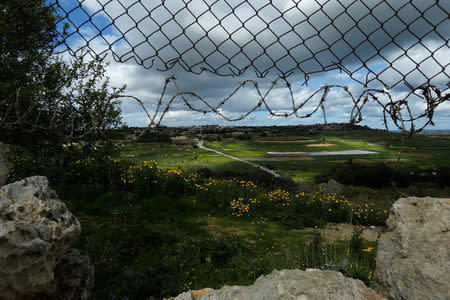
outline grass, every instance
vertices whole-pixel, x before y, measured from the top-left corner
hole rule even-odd
[[[90,257],[96,272],[92,299],[160,299],[178,294],[189,289],[218,288],[224,285],[250,285],[261,275],[270,273],[273,269],[316,268],[337,270],[351,277],[361,279],[367,286],[373,286],[377,242],[363,240],[358,226],[350,239],[334,241],[327,240],[326,224],[344,222],[362,226],[383,226],[392,203],[400,197],[408,195],[441,196],[450,194],[449,188],[438,189],[426,182],[403,188],[387,186],[378,189],[360,186],[346,186],[340,195],[330,194],[322,190],[309,190],[287,178],[277,179],[252,167],[189,145],[178,145],[167,143],[126,144],[118,157],[110,150],[103,151],[101,147],[94,153],[59,153],[60,158],[47,155],[34,156],[13,146],[11,155],[14,165],[11,180],[17,180],[35,174],[48,176],[52,186],[82,224],[83,233],[74,246]],[[310,135],[298,138],[329,142],[336,145],[331,147],[308,147],[302,144],[257,143],[256,139],[293,140],[295,136],[260,137],[252,136],[253,140],[238,142],[209,142],[207,146],[240,157],[267,157],[266,151],[329,151],[355,149],[378,151],[377,155],[358,156],[352,163],[363,162],[370,165],[380,161],[395,161],[398,142],[378,131],[356,131],[352,132],[336,132],[331,135]],[[407,141],[407,147],[402,165],[425,168],[448,165],[450,150],[446,147],[448,139],[417,136]],[[345,165],[351,156],[316,157],[312,160],[300,161],[259,161],[263,164],[299,181],[312,181],[320,172]]]
[[[208,168],[212,170],[234,170],[237,164],[239,169],[254,169],[246,164],[236,162],[235,160],[212,153],[206,150],[195,148],[191,145],[180,145],[168,143],[158,143],[142,143],[124,146],[121,155],[121,159],[136,163],[140,163],[151,160],[157,161],[160,167],[176,168],[181,169],[189,169],[194,171],[204,168]]]
[[[401,144],[398,134],[389,134],[380,130],[367,129],[350,131],[340,130],[324,133],[298,136],[286,135],[263,137],[252,135],[251,140],[237,141],[219,141],[205,142],[205,146],[239,158],[261,159],[252,162],[266,166],[299,182],[304,181],[313,182],[315,176],[330,168],[335,167],[352,159],[356,163],[360,162],[369,163],[387,163],[392,166],[397,162],[398,154]],[[145,160],[154,160],[164,167],[168,167],[195,170],[207,168],[214,171],[239,170],[255,171],[254,167],[220,156],[208,151],[192,147],[192,145],[179,145],[168,143],[131,144],[124,147],[122,153],[122,158],[134,162],[141,162]],[[450,149],[448,145],[449,139],[445,136],[414,135],[406,140],[401,162],[402,166],[415,166],[422,169],[430,168],[435,169],[441,166],[450,165]],[[270,156],[266,152],[305,152],[338,151],[343,150],[364,150],[377,152],[377,154],[363,155],[314,156],[312,160],[294,161],[263,161]],[[325,147],[308,147],[307,144],[319,144],[324,142],[334,145]],[[306,143],[272,143],[263,141],[306,141]]]
[[[257,142],[263,140],[268,140],[267,137],[258,137],[248,141],[226,142],[206,142],[205,146],[218,150],[239,158],[262,158],[254,162],[263,165],[268,166],[280,173],[287,175],[297,181],[313,181],[315,176],[324,170],[338,165],[351,159],[355,162],[362,161],[366,163],[385,162],[392,165],[396,163],[400,149],[401,142],[385,132],[377,130],[360,130],[351,132],[341,131],[336,131],[329,134],[319,134],[308,136],[308,140],[313,140],[317,142],[299,143],[271,143]],[[450,150],[447,137],[433,137],[422,135],[415,135],[406,140],[401,162],[403,166],[416,166],[423,169],[432,168],[450,164]],[[327,156],[315,156],[312,160],[298,161],[273,161],[267,162],[263,159],[271,156],[266,152],[305,152],[338,151],[344,150],[364,150],[378,152],[374,154],[353,156],[349,155]],[[287,136],[285,137],[271,138],[277,141],[288,141],[305,139],[305,137]],[[308,143],[319,144],[325,142],[334,145],[325,147],[308,147]],[[399,138],[397,133],[394,137]]]
[[[21,167],[27,166],[28,170],[47,175],[59,196],[80,221],[83,229],[82,235],[74,246],[90,257],[96,271],[92,299],[147,299],[152,296],[158,299],[176,295],[188,289],[198,289],[206,287],[218,288],[225,284],[248,285],[261,275],[270,273],[273,269],[314,267],[340,270],[371,285],[376,249],[375,242],[361,241],[358,249],[351,247],[351,241],[327,242],[321,238],[320,231],[327,221],[349,220],[350,215],[366,214],[355,206],[353,212],[346,202],[324,192],[312,195],[304,194],[294,194],[284,190],[269,191],[250,182],[237,179],[217,179],[205,177],[192,172],[158,167],[153,161],[136,165],[126,161],[101,156],[76,159],[69,162],[67,168],[51,168],[47,166],[40,170],[32,170],[32,166],[40,166],[40,162],[30,157],[23,158]],[[366,224],[378,224],[386,218],[385,214],[377,221],[378,215],[374,213],[372,218],[359,218],[359,222]],[[304,226],[318,227],[314,231],[302,230]],[[364,247],[374,249],[367,252],[363,251]]]

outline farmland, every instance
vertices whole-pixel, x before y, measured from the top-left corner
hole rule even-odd
[[[303,130],[290,127],[268,127],[263,129],[257,128],[256,133],[254,128],[233,128],[230,134],[227,128],[224,133],[205,134],[200,130],[192,136],[190,144],[181,145],[176,143],[149,143],[131,144],[125,147],[121,157],[134,161],[142,161],[152,159],[159,162],[160,166],[196,170],[203,168],[208,168],[214,171],[235,170],[252,171],[252,167],[195,147],[196,142],[200,135],[206,139],[205,146],[238,158],[254,162],[267,167],[296,181],[314,182],[314,176],[331,167],[335,167],[348,162],[368,164],[385,163],[393,166],[397,161],[398,154],[401,149],[401,138],[399,134],[389,134],[384,131],[365,128],[356,130],[340,129],[324,129],[319,125],[320,130],[311,131],[308,127],[304,133]],[[449,135],[416,135],[406,139],[400,163],[401,166],[436,169],[441,166],[450,165],[450,142]],[[267,152],[308,152],[341,151],[347,150],[361,150],[377,152],[375,154],[359,155],[303,156],[291,157],[274,157]]]

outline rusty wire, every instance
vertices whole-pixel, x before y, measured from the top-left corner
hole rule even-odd
[[[433,86],[423,87],[418,88],[425,99],[426,105],[425,111],[415,116],[407,99],[394,99],[389,91],[376,89],[364,89],[356,98],[346,85],[324,85],[304,99],[295,100],[291,84],[286,77],[277,77],[263,93],[255,80],[245,80],[226,97],[215,106],[212,105],[198,94],[190,91],[183,91],[179,88],[175,76],[166,78],[160,97],[157,102],[153,115],[150,114],[141,100],[129,95],[121,95],[121,97],[130,97],[137,101],[145,113],[149,121],[147,129],[160,126],[163,119],[178,98],[191,110],[204,114],[211,113],[218,115],[229,122],[244,120],[248,115],[263,107],[272,117],[287,117],[294,116],[298,118],[309,118],[321,109],[324,114],[324,122],[326,123],[325,114],[327,97],[330,89],[342,89],[353,102],[353,106],[349,122],[355,124],[360,123],[363,119],[363,112],[364,106],[371,102],[378,104],[383,110],[383,120],[385,128],[388,132],[399,130],[404,135],[408,136],[423,131],[429,124],[434,125],[433,118],[435,109],[441,104],[450,99],[450,93],[443,95],[439,89]],[[253,108],[237,117],[229,117],[220,110],[237,92],[248,84],[257,91],[258,98]],[[284,83],[285,88],[289,90],[292,106],[289,112],[277,113],[267,102],[270,93],[280,80]],[[176,93],[164,104],[163,99],[170,83],[175,87]],[[193,103],[197,100],[207,107],[202,109],[195,107]],[[304,107],[309,103],[313,108],[306,113]],[[416,127],[416,121],[424,119],[424,123]],[[316,100],[315,96],[320,96],[320,100]],[[389,126],[392,120],[394,128]],[[185,96],[191,96],[192,100]],[[141,135],[145,134],[144,130]]]
[[[268,89],[263,93],[255,80],[245,80],[217,105],[213,105],[196,93],[180,89],[174,76],[167,78],[154,111],[150,114],[142,100],[130,95],[117,95],[109,101],[119,98],[130,98],[138,102],[149,119],[148,128],[158,126],[178,98],[192,111],[217,114],[228,121],[242,120],[256,110],[265,109],[271,116],[307,118],[321,110],[326,123],[326,100],[331,89],[342,89],[354,103],[349,122],[356,123],[363,121],[363,109],[370,102],[376,103],[382,108],[384,124],[389,132],[392,126],[407,135],[419,132],[429,125],[434,125],[433,120],[435,109],[444,102],[449,100],[450,62],[438,58],[448,47],[450,33],[447,29],[450,25],[449,15],[450,7],[446,1],[404,1],[310,0],[316,8],[307,10],[302,6],[306,1],[291,1],[293,5],[284,9],[280,8],[277,1],[214,0],[176,0],[170,1],[118,0],[50,0],[50,4],[55,6],[59,16],[60,37],[54,49],[55,54],[67,52],[75,56],[89,54],[97,58],[110,54],[118,62],[134,61],[145,68],[156,68],[161,71],[167,71],[177,65],[189,72],[199,74],[206,71],[223,76],[239,76],[252,69],[258,77],[265,77],[272,71],[277,74]],[[363,86],[363,91],[355,97],[345,85],[324,85],[305,99],[295,99],[289,77],[293,74],[304,76],[303,84],[307,84],[313,74],[327,72],[331,70],[339,70]],[[239,90],[248,85],[256,90],[258,96],[252,109],[235,118],[226,116],[221,109]],[[280,81],[288,88],[292,106],[289,112],[279,113],[271,108],[267,100],[272,90]],[[26,123],[33,128],[53,128],[55,119],[51,117],[50,124],[38,124],[39,113],[36,120],[27,120],[27,116],[34,107],[32,103],[23,115],[17,115],[17,123]],[[418,115],[413,115],[409,99],[418,95],[426,102],[426,110]],[[101,127],[102,118],[91,114],[92,126],[88,131],[98,131]],[[395,88],[408,90],[409,94],[395,100],[390,91]],[[176,92],[164,106],[163,102],[169,84],[174,85]],[[406,71],[399,67],[403,58],[413,63],[416,67]],[[418,47],[428,54],[418,60],[410,54]],[[332,41],[323,36],[328,29],[337,33],[337,38]],[[432,65],[441,70],[434,73],[424,72],[423,65]],[[15,95],[9,95],[0,102],[0,106],[7,104],[8,99],[19,98],[20,88]],[[192,2],[202,3],[205,8],[198,12],[192,8]],[[249,24],[255,20],[265,25],[257,31]],[[243,44],[237,36],[239,32],[245,32],[249,39]],[[133,25],[125,29],[119,25],[124,17]],[[395,80],[385,81],[386,71],[397,75]],[[253,13],[244,19],[240,12],[244,7]],[[114,5],[120,9],[117,15],[109,14],[109,8]],[[226,36],[221,42],[214,39],[218,30]],[[202,34],[197,39],[190,32],[195,26]],[[222,16],[217,13],[219,4],[228,9]],[[336,24],[343,20],[350,23],[344,30]],[[216,25],[208,27],[202,25],[204,17]],[[181,15],[191,16],[189,23],[179,21]],[[194,99],[205,105],[206,109],[196,108]],[[318,27],[318,22],[313,20],[319,16],[326,21]],[[13,114],[14,104],[6,108],[6,114]],[[408,18],[401,17],[407,10],[415,17]],[[425,29],[419,32],[414,27],[420,22]],[[382,34],[385,40],[382,44],[376,37],[377,33]],[[314,102],[312,110],[305,112],[305,106]],[[206,51],[201,43],[208,43],[212,49]],[[144,13],[142,17],[136,18],[136,9]],[[394,33],[392,22],[397,22],[399,27]],[[264,16],[269,9],[273,17],[268,19]],[[322,49],[315,48],[313,41],[323,45]],[[330,16],[330,4],[337,7]],[[400,41],[406,37],[412,40],[405,44]],[[226,22],[236,25],[232,30],[227,26]],[[435,40],[435,45],[430,48],[429,39]],[[360,10],[360,14],[354,15],[355,6]],[[284,26],[289,29],[282,33],[279,28]],[[278,53],[271,51],[275,47],[282,49]],[[298,49],[303,49],[303,55],[296,55]],[[194,54],[201,59],[196,61],[191,59]],[[94,11],[88,7],[93,4],[98,8]],[[249,51],[250,46],[262,53]],[[360,36],[357,42],[349,36]],[[396,51],[400,54],[395,57],[389,56]],[[309,27],[308,34],[300,29]],[[420,126],[416,124],[418,120],[423,120]],[[368,19],[373,23],[367,27]],[[271,35],[272,40],[263,37]],[[142,39],[131,38],[137,35]],[[5,118],[0,117],[0,124]]]

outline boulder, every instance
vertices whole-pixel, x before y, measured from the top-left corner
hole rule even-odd
[[[0,142],[0,186],[4,185],[5,184],[8,177],[9,172],[12,166],[13,165],[9,162],[8,157],[9,150],[5,145]]]
[[[377,263],[374,278],[376,289],[380,294],[391,299],[450,299],[450,199],[428,198],[401,198],[393,204],[387,223],[387,232],[380,237],[377,252]]]
[[[306,271],[298,270],[275,270],[271,274],[259,277],[252,286],[225,286],[218,290],[211,290],[202,296],[200,300],[239,300],[256,299],[260,300],[289,299],[321,300],[325,299],[368,300],[383,299],[373,290],[364,285],[362,281],[345,277],[340,273],[335,271],[312,269],[307,269]],[[185,299],[191,300],[192,293],[187,292],[174,299],[178,300]]]
[[[213,291],[213,289],[209,288],[204,288],[200,290],[190,290],[186,292],[184,292],[175,297],[167,298],[164,300],[198,300],[200,299],[210,291]]]
[[[89,293],[94,286],[94,269],[90,262],[89,256],[82,256],[77,249],[72,248],[65,253],[58,259],[57,264],[54,270],[54,276],[53,287],[51,295],[51,298],[55,299],[89,299]]]
[[[192,294],[195,300],[201,299],[202,297],[210,291],[214,290],[210,288],[204,288],[200,290],[196,290],[192,291]]]
[[[345,186],[333,179],[331,179],[326,183],[322,183],[318,186],[323,189],[328,193],[331,194],[335,193],[337,194],[341,194],[343,191],[345,187]]]
[[[93,269],[88,270],[84,267],[88,261],[76,252],[67,252],[71,245],[81,232],[81,226],[77,219],[70,213],[65,204],[59,201],[56,193],[50,189],[47,178],[42,176],[35,176],[10,184],[0,187],[0,299],[27,299],[32,298],[47,299],[86,299],[89,290],[76,293],[71,290],[67,296],[58,296],[51,294],[57,290],[56,285],[60,285],[63,280],[70,281],[62,284],[71,288],[77,280],[76,276],[80,275],[92,277]],[[61,270],[63,265],[70,266],[70,270]],[[66,275],[65,271],[74,272],[73,276]],[[87,283],[87,288],[91,288],[91,284]],[[78,282],[86,281],[88,279],[82,279]],[[55,268],[59,272],[55,274]]]

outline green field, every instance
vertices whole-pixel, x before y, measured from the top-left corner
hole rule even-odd
[[[277,136],[261,137],[253,134],[251,140],[215,141],[205,142],[205,146],[238,158],[249,159],[253,162],[270,168],[297,181],[313,181],[315,175],[328,168],[346,163],[351,159],[353,163],[362,163],[366,164],[383,163],[394,165],[397,161],[401,143],[399,134],[389,134],[384,131],[367,129],[368,130],[338,131],[304,136]],[[215,171],[220,170],[234,170],[239,169],[252,171],[253,167],[202,149],[195,148],[190,145],[177,145],[169,143],[149,143],[125,146],[121,158],[133,161],[156,160],[161,167],[166,167],[197,170],[201,168],[208,168]],[[435,169],[442,166],[450,165],[450,140],[448,136],[415,135],[405,140],[403,152],[401,159],[401,166],[414,166],[423,169]],[[352,155],[314,156],[304,160],[290,160],[276,161],[266,152],[306,152],[339,151],[343,150],[364,150],[376,152],[376,154]],[[321,144],[327,144],[327,146],[318,146]],[[316,146],[307,146],[314,143]]]
[[[384,225],[393,202],[405,196],[450,197],[448,169],[450,157],[447,136],[415,136],[408,140],[399,170],[405,170],[396,187],[377,167],[379,162],[395,163],[400,142],[379,130],[328,131],[320,134],[297,135],[276,133],[264,136],[250,131],[244,141],[223,136],[221,141],[208,141],[204,145],[236,157],[249,159],[274,169],[285,177],[277,178],[252,166],[200,149],[193,144],[179,145],[167,142],[137,143],[126,141],[113,141],[121,147],[98,143],[95,148],[79,145],[61,151],[32,153],[22,147],[11,146],[10,158],[14,166],[9,180],[14,181],[34,175],[46,175],[60,198],[80,221],[83,229],[82,234],[74,246],[84,255],[88,255],[95,269],[95,285],[91,299],[162,299],[191,289],[218,288],[224,285],[250,285],[261,275],[270,273],[275,269],[316,268],[337,270],[347,276],[360,279],[367,285],[373,287],[373,274],[376,262],[377,236],[386,229]],[[371,178],[368,185],[345,184],[337,193],[305,181],[314,181],[315,176],[334,166],[339,166],[355,176]],[[305,160],[267,161],[270,157],[266,152],[353,150],[375,150],[379,154],[358,156],[349,165],[349,156],[334,156],[312,157]],[[409,181],[410,167],[431,168],[440,172],[434,180]],[[360,236],[363,230],[371,230],[375,237],[371,239]],[[377,188],[370,186],[371,180],[380,180],[383,184]],[[332,146],[307,147],[308,144],[322,144],[326,142]]]
[[[137,144],[131,144],[124,146],[121,156],[122,159],[133,162],[138,163],[151,160],[156,161],[159,167],[164,168],[174,168],[192,170],[198,170],[204,168],[208,168],[212,170],[235,170],[236,168],[253,170],[254,168],[246,164],[241,163],[229,158],[224,157],[206,150],[195,148],[191,145],[180,145],[169,143],[141,143]]]

